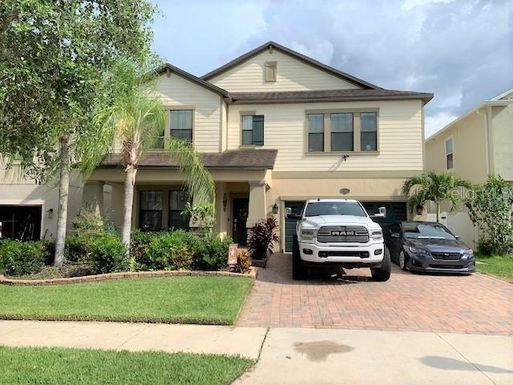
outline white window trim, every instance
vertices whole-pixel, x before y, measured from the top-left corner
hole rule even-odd
[[[455,161],[454,150],[455,150],[454,145],[454,140],[452,136],[444,140],[444,144],[445,164],[445,169],[448,171],[453,170],[455,165]],[[451,141],[452,143],[452,152],[447,153],[447,142],[448,142]],[[452,153],[452,167],[450,168],[446,167],[448,166],[448,155],[451,155]]]

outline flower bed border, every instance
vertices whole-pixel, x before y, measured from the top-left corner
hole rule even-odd
[[[225,271],[192,271],[188,270],[180,271],[153,271],[131,272],[123,272],[83,276],[79,277],[48,279],[29,280],[23,279],[12,279],[0,274],[0,285],[19,286],[41,286],[84,283],[90,283],[113,280],[128,279],[153,278],[188,276],[227,276],[242,277],[252,279],[256,279],[257,273],[257,269],[253,267],[248,273],[237,273]]]

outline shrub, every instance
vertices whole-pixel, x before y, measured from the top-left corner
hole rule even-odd
[[[65,248],[65,255],[66,261],[73,262],[83,262],[90,261],[91,245],[95,237],[94,235],[88,234],[78,234],[66,237]]]
[[[144,232],[139,230],[135,230],[132,234],[131,238],[130,249],[130,254],[131,258],[135,261],[136,266],[135,267],[136,270],[146,270],[150,268],[151,264],[151,260],[149,252],[149,247],[151,242],[154,238],[159,236],[162,233],[150,232]]]
[[[251,256],[249,252],[245,250],[242,250],[238,253],[237,258],[237,267],[239,271],[243,273],[249,271],[251,267],[252,263]]]
[[[72,223],[75,230],[77,234],[95,234],[104,232],[106,227],[106,220],[95,210],[91,208],[86,207],[81,209],[78,215],[73,219]]]
[[[480,242],[485,251],[491,254],[507,254],[513,251],[513,220],[512,216],[513,194],[513,186],[499,176],[490,176],[484,184],[475,187],[466,199],[465,203],[469,211],[470,218],[474,224],[479,227],[483,234],[483,238]]]
[[[92,262],[93,269],[95,273],[107,273],[119,271],[126,271],[128,268],[128,258],[126,250],[121,240],[118,235],[110,233],[105,233],[94,237],[89,245],[90,249],[90,255]]]
[[[232,242],[231,238],[227,237],[221,239],[218,235],[212,234],[206,236],[197,243],[194,253],[193,268],[200,270],[219,270],[227,267],[227,263],[229,246]]]
[[[192,266],[192,256],[198,242],[197,238],[191,233],[180,230],[156,234],[151,240],[147,249],[148,268],[154,270],[165,269],[170,270],[179,268],[182,269],[190,269]]]
[[[35,274],[42,270],[47,256],[47,251],[44,243],[39,241],[28,241],[24,242],[16,240],[3,240],[0,244],[0,258],[5,269],[6,274],[11,276]]]
[[[274,217],[270,217],[256,223],[254,227],[250,229],[248,240],[248,249],[253,259],[262,259],[266,257],[268,252],[272,252],[273,243],[279,240],[277,233],[278,224]]]

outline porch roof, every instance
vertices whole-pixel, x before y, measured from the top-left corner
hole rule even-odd
[[[200,153],[206,169],[261,170],[273,169],[278,150],[268,149],[242,149],[240,150],[230,150],[219,153]],[[177,162],[171,158],[169,154],[165,152],[156,151],[146,153],[139,162],[138,166],[142,168],[178,168]],[[121,167],[121,154],[115,153],[107,156],[99,166],[103,168],[112,168]]]

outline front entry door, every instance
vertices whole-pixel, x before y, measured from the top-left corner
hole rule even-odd
[[[247,230],[246,226],[247,222],[248,214],[249,198],[233,198],[233,238],[234,242],[244,246],[247,244]]]

